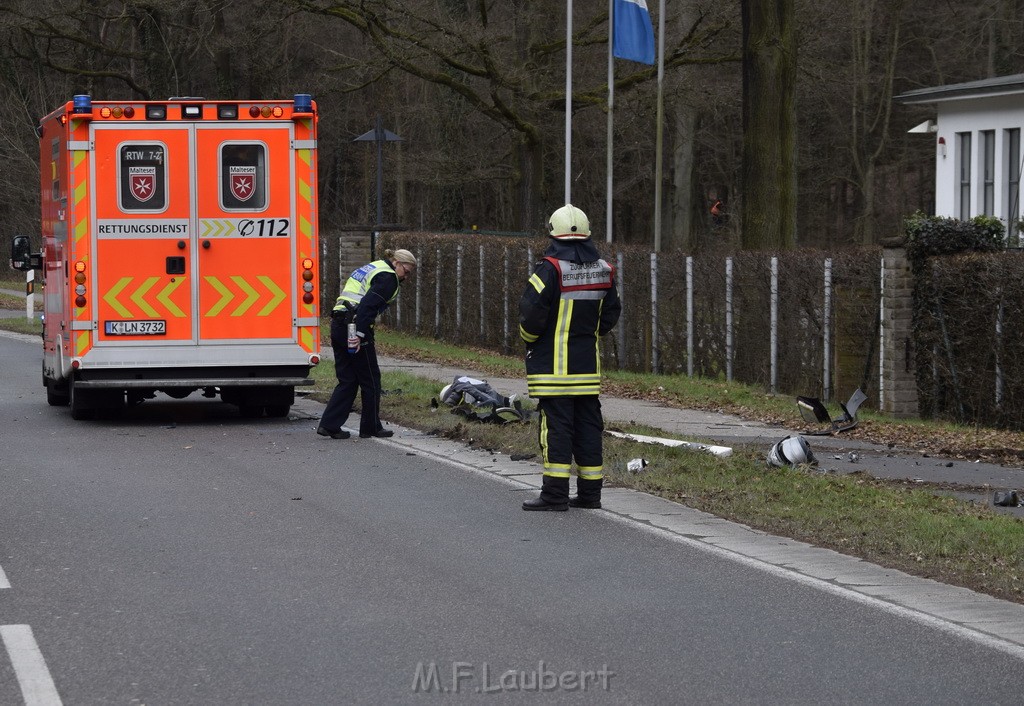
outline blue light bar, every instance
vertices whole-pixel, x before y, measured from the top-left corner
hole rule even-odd
[[[73,108],[72,112],[75,114],[92,113],[91,96],[86,94],[73,95]]]
[[[311,94],[304,94],[295,94],[294,99],[294,111],[298,113],[312,113],[312,99]]]

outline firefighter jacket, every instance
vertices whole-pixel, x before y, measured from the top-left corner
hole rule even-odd
[[[371,342],[373,338],[373,325],[377,316],[398,296],[400,284],[397,275],[389,262],[382,260],[377,260],[362,266],[351,273],[334,307],[333,312],[354,311],[357,331],[364,342]]]
[[[599,395],[600,390],[600,359],[598,339],[614,327],[622,310],[614,280],[614,268],[601,259],[592,241],[561,242],[552,240],[543,260],[538,263],[526,286],[520,302],[520,335],[527,345],[526,362],[528,390],[531,397]]]

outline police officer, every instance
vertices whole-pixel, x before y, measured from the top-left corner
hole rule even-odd
[[[350,414],[357,390],[361,396],[360,438],[380,437],[384,438],[393,436],[393,431],[384,429],[379,419],[381,375],[374,345],[373,331],[375,319],[398,295],[401,282],[416,271],[417,260],[409,250],[385,250],[385,258],[367,264],[355,270],[348,279],[332,311],[331,340],[338,383],[322,415],[316,434],[337,439],[347,439],[351,434],[341,429]],[[348,325],[354,322],[356,326],[356,337],[350,340],[348,334]]]
[[[527,345],[526,365],[529,396],[537,399],[540,416],[539,441],[543,458],[543,479],[540,497],[522,503],[525,511],[565,511],[569,506],[599,509],[603,474],[602,436],[603,422],[599,400],[600,382],[600,361],[597,338],[606,334],[615,326],[622,308],[615,284],[613,268],[602,259],[593,243],[587,214],[569,203],[555,211],[549,219],[550,244],[528,281],[520,302],[520,335]],[[569,499],[569,480],[574,460],[577,468],[577,495]]]

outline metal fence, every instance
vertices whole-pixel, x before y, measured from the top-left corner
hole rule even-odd
[[[601,342],[604,368],[706,377],[760,385],[773,392],[845,399],[857,386],[869,390],[876,379],[880,296],[880,249],[837,252],[738,253],[732,256],[691,257],[600,245],[603,257],[614,265],[624,311],[616,329]],[[523,349],[518,333],[518,303],[527,279],[547,245],[547,239],[401,233],[384,235],[379,248],[410,248],[421,264],[383,321],[393,328],[456,343],[514,354]]]

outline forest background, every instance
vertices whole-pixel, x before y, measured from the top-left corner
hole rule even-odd
[[[34,130],[40,118],[78,93],[91,94],[95,100],[135,100],[190,96],[229,100],[285,98],[311,92],[320,106],[321,232],[375,223],[376,153],[372,143],[352,141],[374,127],[377,117],[403,140],[385,145],[383,221],[421,231],[541,232],[544,217],[564,199],[566,4],[547,0],[390,0],[335,2],[308,0],[1,0],[0,9],[0,217],[8,233],[39,234],[38,148]],[[906,131],[932,114],[928,108],[895,105],[891,97],[903,91],[1020,72],[1024,63],[1024,2],[1017,0],[943,1],[926,5],[898,0],[802,0],[710,2],[678,0],[666,3],[661,249],[700,254],[743,248],[864,246],[900,232],[906,214],[934,211],[934,138]],[[607,117],[608,9],[606,3],[576,1],[573,15],[572,200],[588,212],[597,239],[605,233]],[[614,234],[617,244],[653,245],[657,68],[616,59],[614,125]],[[720,198],[725,216],[713,220],[709,207]],[[650,2],[656,33],[658,2]]]

